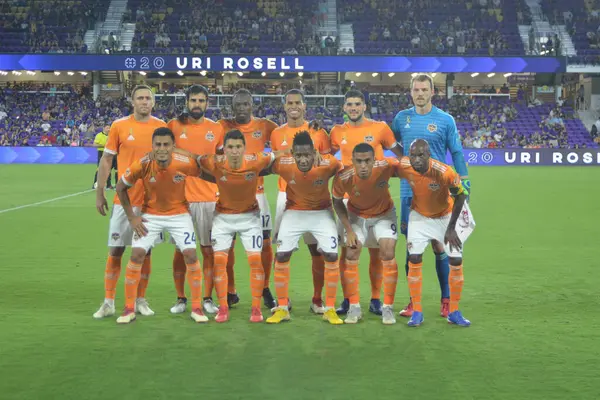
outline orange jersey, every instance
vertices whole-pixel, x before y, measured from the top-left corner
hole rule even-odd
[[[454,204],[454,200],[450,194],[450,189],[458,189],[456,193],[460,194],[464,192],[459,175],[449,166],[431,158],[430,157],[429,168],[425,174],[421,174],[414,170],[408,157],[403,157],[397,167],[397,175],[407,180],[413,191],[413,198],[411,208],[423,216],[430,218],[437,218],[449,214],[452,210]]]
[[[309,129],[309,125],[308,122],[304,122],[301,126],[294,128],[289,127],[287,123],[273,131],[271,135],[271,147],[273,151],[279,151],[290,150],[292,145],[293,139],[296,133],[300,131],[308,131],[313,141],[314,146],[320,154],[329,154],[331,150],[331,146],[329,138],[327,134],[323,129],[319,130]],[[280,193],[286,191],[286,183],[284,179],[280,177],[278,183]]]
[[[352,153],[355,146],[361,143],[368,143],[375,149],[375,159],[380,160],[384,158],[384,149],[390,149],[397,145],[396,140],[392,131],[389,127],[386,122],[373,120],[365,118],[363,123],[358,126],[353,126],[348,123],[334,126],[331,131],[331,145],[333,152],[341,151],[341,159],[344,166],[352,166]]]
[[[398,160],[394,158],[384,158],[384,160],[376,160],[370,177],[366,179],[359,178],[354,167],[347,167],[338,173],[334,179],[333,186],[333,197],[340,199],[347,194],[349,198],[348,205],[348,209],[355,214],[364,218],[373,218],[384,214],[391,210],[394,206],[389,190],[389,186],[388,182],[391,177],[397,176],[397,168],[399,164]]]
[[[168,167],[164,169],[160,167],[156,161],[151,161],[147,156],[133,163],[126,171],[122,178],[123,182],[128,186],[132,186],[138,181],[142,181],[144,199],[142,208],[142,212],[154,215],[176,215],[188,213],[188,203],[185,196],[185,181],[187,175],[199,176],[200,170],[195,160],[179,154],[173,154],[171,162]]]
[[[148,153],[152,151],[152,134],[157,128],[166,127],[165,122],[155,117],[150,117],[150,121],[144,122],[136,121],[133,115],[126,117],[114,121],[110,128],[108,140],[104,152],[117,156],[118,176],[122,176],[128,167]],[[144,200],[143,191],[143,185],[140,183],[128,190],[129,197],[132,205],[137,206],[141,206]],[[114,204],[120,204],[119,198],[115,194]]]
[[[201,166],[214,176],[217,182],[219,192],[219,196],[216,206],[216,211],[227,214],[239,214],[258,210],[258,204],[256,198],[259,174],[264,169],[268,168],[272,163],[274,156],[272,153],[257,153],[253,154],[245,154],[241,168],[234,170],[230,167],[225,155],[204,156],[200,160]]]
[[[341,162],[331,155],[324,155],[321,163],[318,167],[314,167],[306,173],[301,172],[298,168],[292,156],[286,156],[278,157],[273,165],[272,170],[287,182],[287,187],[286,192],[287,196],[286,209],[297,210],[322,210],[331,207],[331,197],[329,189],[329,179],[335,175],[342,167]]]
[[[264,152],[265,148],[270,141],[273,130],[279,126],[276,123],[264,118],[256,118],[252,117],[249,123],[245,124],[239,124],[233,119],[222,119],[218,121],[223,127],[225,134],[231,130],[237,129],[241,131],[245,138],[246,146],[245,150],[247,154]],[[259,177],[257,193],[264,193],[264,177]]]
[[[175,143],[177,147],[195,154],[202,155],[214,155],[223,146],[224,132],[222,125],[215,122],[205,117],[203,122],[199,124],[189,123],[183,124],[177,119],[172,120],[168,123],[168,127],[172,130],[175,136]],[[186,178],[186,198],[188,202],[217,202],[218,189],[217,185],[203,180],[197,177],[190,176]]]

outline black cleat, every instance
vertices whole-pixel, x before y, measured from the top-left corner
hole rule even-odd
[[[272,294],[269,288],[268,287],[263,289],[262,298],[263,296],[264,305],[266,308],[271,309],[277,307],[277,303]]]
[[[228,305],[230,308],[234,305],[239,303],[240,299],[237,293],[227,293],[227,301]]]

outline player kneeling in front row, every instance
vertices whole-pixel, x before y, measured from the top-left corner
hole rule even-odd
[[[333,205],[339,218],[345,229],[346,269],[342,278],[350,302],[345,323],[355,324],[363,317],[359,301],[359,271],[358,267],[360,254],[366,243],[376,243],[379,248],[379,254],[383,267],[384,301],[382,309],[382,322],[387,325],[396,324],[392,307],[394,302],[398,278],[398,269],[395,257],[395,249],[397,238],[397,220],[396,211],[389,190],[389,178],[400,176],[400,162],[394,158],[385,158],[381,160],[375,160],[375,149],[367,143],[360,143],[354,147],[352,154],[353,165],[336,174],[333,185]],[[345,193],[349,198],[347,208],[344,202]]]
[[[401,161],[404,176],[409,182],[413,191],[413,196],[408,226],[407,249],[409,253],[409,266],[408,283],[414,309],[407,326],[420,326],[424,321],[421,303],[422,277],[422,254],[432,240],[444,243],[445,251],[449,255],[450,272],[449,276],[450,296],[449,314],[447,318],[448,323],[466,327],[470,325],[470,321],[464,318],[458,308],[463,286],[462,244],[471,233],[475,225],[468,206],[465,202],[468,192],[463,186],[459,175],[449,166],[431,158],[428,143],[422,139],[417,139],[411,144],[408,158],[404,157]],[[457,232],[456,223],[461,218],[460,232]]]
[[[117,323],[124,324],[132,322],[136,318],[134,308],[144,258],[162,232],[167,231],[174,239],[178,248],[182,250],[187,269],[187,278],[191,289],[192,303],[191,318],[197,322],[207,322],[208,318],[202,312],[202,282],[201,269],[197,256],[195,243],[185,240],[194,233],[194,225],[188,210],[188,204],[185,199],[185,175],[200,175],[200,170],[196,161],[186,156],[173,153],[175,139],[171,130],[167,128],[157,128],[152,135],[152,159],[147,156],[131,165],[117,184],[117,193],[134,233],[131,257],[126,270],[126,304],[123,314],[117,319]],[[144,201],[141,217],[134,213],[127,190],[139,180],[142,180],[144,189]]]
[[[325,277],[326,299],[323,319],[334,325],[344,324],[336,313],[334,308],[339,277],[338,248],[337,230],[331,206],[331,198],[328,182],[342,167],[341,163],[334,157],[328,154],[322,156],[318,166],[315,166],[316,151],[310,135],[308,131],[300,131],[294,137],[292,145],[292,156],[278,156],[269,171],[277,174],[287,182],[286,190],[287,200],[277,238],[277,250],[274,277],[279,306],[271,317],[266,320],[267,323],[279,323],[290,319],[288,304],[291,254],[298,249],[299,239],[305,234],[309,234],[316,240],[318,249],[323,255],[325,263]]]

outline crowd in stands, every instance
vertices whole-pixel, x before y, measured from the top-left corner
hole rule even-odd
[[[514,103],[508,96],[501,97],[473,96],[458,94],[448,100],[442,96],[435,96],[434,105],[450,112],[455,118],[465,148],[549,148],[553,147],[570,148],[598,147],[600,140],[598,130],[591,136],[568,103],[562,105],[530,103],[523,97]],[[126,99],[115,100],[110,98],[94,101],[88,87],[61,87],[66,93],[26,93],[36,86],[10,86],[0,89],[0,146],[91,146],[95,134],[107,124],[130,113],[130,105]],[[410,95],[406,89],[384,94],[378,92],[378,88],[369,86],[361,88],[369,100],[368,117],[390,123],[398,110],[409,107],[411,103]],[[328,128],[345,121],[342,99],[309,98],[306,119],[319,119]],[[279,124],[285,123],[285,115],[281,98],[276,96],[265,98],[255,97],[254,116],[272,119]],[[154,114],[165,121],[174,118],[181,112],[184,103],[180,97],[178,103],[173,96],[159,96]],[[207,110],[207,117],[216,119],[232,117],[230,98],[222,101],[219,108],[212,106]],[[46,83],[38,89],[49,89]]]

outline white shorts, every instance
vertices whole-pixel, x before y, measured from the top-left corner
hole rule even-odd
[[[272,218],[269,203],[265,193],[256,194],[256,199],[259,206],[262,229],[263,230],[271,231],[273,222],[272,223]]]
[[[131,248],[142,248],[147,251],[155,245],[157,239],[161,236],[163,232],[168,232],[174,240],[177,247],[181,250],[192,249],[196,250],[196,244],[193,221],[190,214],[185,214],[162,216],[147,214],[141,215],[148,221],[144,223],[148,231],[147,236],[139,237],[134,233]]]
[[[345,238],[346,236],[345,229],[341,221],[338,216],[336,224],[338,236],[341,245],[345,244]],[[366,242],[361,242],[364,248],[379,248],[377,241],[372,237],[368,237]],[[344,204],[347,209],[349,199],[345,198],[343,200]],[[348,209],[348,211],[349,217],[351,213]]]
[[[211,233],[216,202],[194,202],[189,204],[189,209],[195,228],[196,234],[196,240],[199,240],[201,246],[211,246]],[[174,238],[172,236],[169,243],[175,244]]]
[[[397,240],[398,236],[398,230],[397,217],[395,208],[393,208],[385,214],[377,217],[369,218],[361,217],[349,211],[348,212],[349,219],[357,238],[364,247],[373,248],[379,248],[379,239],[390,239]],[[346,241],[346,236],[344,233],[344,244]]]
[[[212,246],[214,251],[228,251],[231,247],[234,238],[236,233],[240,236],[244,247],[247,252],[262,252],[263,237],[260,212],[256,211],[247,213],[237,214],[227,214],[215,212],[212,229]]]
[[[276,208],[275,224],[273,233],[273,237],[276,239],[278,235],[280,228],[287,200],[287,193],[279,191],[277,199]],[[305,244],[310,245],[318,244],[313,235],[309,233],[304,233],[303,237]]]
[[[336,225],[333,214],[331,209],[313,211],[305,210],[286,210],[283,214],[281,225],[277,240],[278,252],[288,252],[297,250],[300,237],[306,234],[311,234],[316,243],[308,243],[305,237],[305,244],[317,244],[319,249],[324,253],[337,253],[339,243]]]
[[[121,204],[113,204],[109,224],[108,247],[124,247],[132,245],[133,231],[123,208]],[[163,236],[161,231],[161,235],[159,236],[154,244],[159,244],[163,242]],[[133,210],[136,215],[140,215],[141,211],[139,207],[133,207]]]
[[[449,244],[444,243],[444,238],[447,227],[451,217],[451,213],[439,218],[428,218],[413,210],[409,214],[407,245],[408,254],[423,254],[431,240],[436,240],[444,245],[444,250],[449,257],[462,257],[462,250],[454,248],[451,252]],[[457,223],[456,230],[464,246],[467,239],[473,231],[475,227],[475,222],[471,212],[466,202]]]

